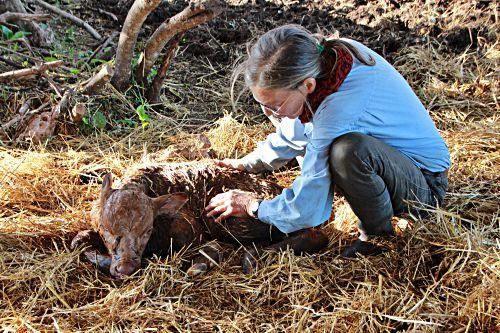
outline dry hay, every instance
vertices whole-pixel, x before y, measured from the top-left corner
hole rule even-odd
[[[98,197],[101,176],[110,171],[120,178],[127,169],[144,164],[199,159],[207,156],[185,156],[183,152],[203,149],[204,136],[211,141],[212,158],[237,157],[246,154],[271,128],[252,119],[245,123],[226,115],[215,123],[208,122],[195,134],[182,117],[183,110],[172,107],[172,118],[158,115],[147,128],[131,130],[125,135],[105,132],[79,137],[62,136],[42,148],[16,149],[0,148],[0,326],[5,331],[112,331],[272,332],[276,331],[297,332],[310,331],[371,332],[392,331],[423,332],[491,332],[500,330],[500,272],[499,211],[500,193],[498,100],[498,42],[478,41],[480,47],[457,53],[449,52],[445,44],[431,38],[428,43],[401,49],[396,65],[429,108],[449,146],[453,162],[450,172],[450,188],[445,208],[429,208],[431,216],[422,221],[409,216],[393,220],[398,226],[398,238],[380,241],[389,250],[381,256],[351,261],[339,259],[339,249],[355,237],[355,219],[343,198],[336,198],[336,206],[331,223],[326,226],[330,239],[328,250],[314,256],[295,256],[288,252],[264,255],[255,274],[243,275],[239,266],[241,251],[229,252],[220,267],[203,276],[189,278],[179,269],[181,260],[190,253],[182,252],[167,258],[152,258],[150,264],[132,278],[119,282],[101,274],[89,264],[80,261],[78,253],[67,249],[69,238],[89,224],[87,213],[93,200]],[[190,103],[199,103],[199,109],[189,111],[197,116],[206,109],[220,117],[224,110],[203,102],[208,95],[229,105],[227,88],[218,83],[212,90],[196,88],[187,95],[199,95]],[[443,30],[466,26],[463,12],[472,13],[466,1],[457,1],[456,11],[447,6],[440,25]],[[299,172],[296,168],[286,168],[272,175],[283,185],[289,185]],[[174,75],[166,84],[170,94],[182,95],[185,88],[175,83],[183,80]],[[424,13],[436,11],[443,1],[426,1]],[[222,82],[222,75],[206,62],[206,72]],[[414,26],[421,24],[423,15],[416,15]],[[474,26],[488,25],[478,18]],[[174,65],[175,74],[183,64]]]
[[[98,196],[99,188],[92,177],[86,185],[89,170],[110,170],[119,176],[121,171],[144,162],[144,142],[131,146],[103,144],[103,151],[76,151],[69,149],[63,152],[1,150],[2,208],[1,212],[0,257],[2,299],[0,309],[0,324],[6,330],[144,330],[154,328],[163,331],[328,331],[334,327],[341,331],[419,330],[430,331],[492,331],[498,323],[499,262],[498,249],[498,178],[493,161],[499,149],[491,149],[498,139],[490,131],[478,129],[447,136],[455,163],[449,204],[444,210],[435,210],[426,221],[409,221],[414,227],[405,231],[394,241],[384,243],[390,250],[382,256],[352,261],[338,259],[339,247],[351,239],[354,226],[352,215],[344,202],[338,201],[334,222],[326,227],[331,236],[329,250],[318,255],[299,257],[288,252],[263,257],[256,274],[244,276],[239,266],[240,249],[205,276],[190,279],[178,269],[184,253],[161,259],[153,258],[150,264],[135,277],[122,282],[112,281],[87,263],[79,262],[78,253],[67,250],[68,239],[88,223],[86,213],[92,200]],[[225,138],[236,132],[232,127],[223,127],[233,121],[226,117],[221,126],[213,130]],[[276,177],[289,181],[295,170],[279,172]],[[180,142],[186,143],[187,133]]]

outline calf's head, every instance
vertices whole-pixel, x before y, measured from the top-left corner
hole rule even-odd
[[[160,214],[174,215],[187,201],[187,195],[179,193],[164,195],[156,198],[152,198],[146,195],[140,186],[121,189],[112,189],[112,174],[106,174],[102,186],[100,198],[100,207],[97,217],[98,230],[111,257],[110,274],[116,278],[122,278],[130,275],[140,268],[142,255],[153,231],[153,222],[155,217]]]

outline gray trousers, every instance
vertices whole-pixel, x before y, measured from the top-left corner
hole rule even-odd
[[[420,169],[408,158],[394,148],[373,137],[359,133],[348,133],[338,138],[333,142],[330,153],[330,167],[336,190],[343,194],[354,212],[359,219],[359,228],[362,236],[369,235],[385,235],[394,233],[391,221],[392,216],[408,212],[422,216],[426,215],[426,211],[419,209],[425,205],[432,206],[441,205],[448,186],[447,176],[445,172],[439,172],[435,173]]]

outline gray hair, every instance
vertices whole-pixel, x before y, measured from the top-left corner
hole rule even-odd
[[[322,66],[322,49],[326,47],[330,48],[336,45],[346,46],[356,58],[365,65],[375,65],[374,58],[365,59],[354,46],[340,39],[326,39],[322,34],[313,34],[301,25],[289,24],[272,29],[261,36],[254,45],[247,50],[249,57],[234,70],[231,80],[231,97],[234,107],[234,86],[239,75],[243,73],[246,88],[256,86],[266,89],[292,89],[298,86],[308,77],[319,78],[326,74]]]

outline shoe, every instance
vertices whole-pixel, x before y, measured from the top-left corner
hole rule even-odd
[[[362,240],[358,239],[351,244],[351,245],[347,247],[342,251],[341,256],[345,258],[356,258],[360,255],[367,256],[374,256],[380,254],[384,252],[383,248],[374,244],[370,242],[360,241]]]

